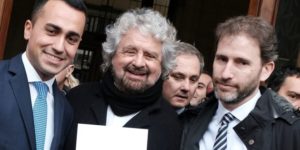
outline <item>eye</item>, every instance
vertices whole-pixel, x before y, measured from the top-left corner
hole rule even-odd
[[[293,92],[288,93],[287,95],[290,99],[291,100],[293,101],[300,100],[300,94]]]
[[[191,83],[194,83],[198,82],[199,77],[195,76],[192,76],[190,79]]]
[[[227,62],[228,60],[228,58],[224,56],[220,55],[218,56],[216,56],[215,59],[216,61],[221,62]]]
[[[246,65],[250,64],[249,61],[248,61],[241,59],[239,59],[235,62],[238,64],[242,66],[246,66]]]
[[[147,53],[144,54],[147,59],[156,59],[156,56],[150,53],[145,52]]]
[[[184,76],[178,73],[174,73],[169,76],[173,77],[175,80],[180,81],[178,80],[183,80],[184,78]]]
[[[205,85],[201,83],[199,84],[198,85],[198,89],[202,89],[205,88]]]
[[[53,36],[58,34],[58,30],[55,28],[51,26],[47,26],[46,29],[45,29],[48,35]]]
[[[292,99],[296,99],[298,97],[294,94],[289,94],[291,95],[287,95]]]
[[[127,47],[125,48],[124,48],[122,52],[123,54],[131,56],[136,54],[137,53],[137,49],[133,47]]]
[[[73,45],[76,44],[80,42],[80,37],[75,35],[67,37],[68,44],[69,43]]]

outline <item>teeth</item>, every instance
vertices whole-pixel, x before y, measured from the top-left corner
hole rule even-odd
[[[52,55],[49,55],[48,53],[48,58],[50,58],[52,60],[56,61],[60,61],[61,59]]]

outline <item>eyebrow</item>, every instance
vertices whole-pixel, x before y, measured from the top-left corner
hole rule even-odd
[[[289,94],[294,94],[298,97],[300,97],[300,93],[298,93],[294,91],[288,91]]]
[[[48,26],[52,27],[56,30],[62,31],[62,28],[56,25],[51,23],[47,23],[46,26]],[[80,34],[74,31],[69,31],[68,33],[67,31],[67,36],[76,36],[81,37]]]
[[[202,82],[198,82],[198,86],[201,86],[199,85],[207,86]]]
[[[54,28],[56,30],[63,30],[58,26],[56,25],[51,23],[47,23],[46,26]]]

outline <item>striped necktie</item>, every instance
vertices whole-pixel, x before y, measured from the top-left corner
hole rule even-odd
[[[47,102],[46,100],[47,96],[48,88],[46,84],[42,82],[33,82],[33,84],[37,91],[37,97],[33,107],[34,125],[35,129],[36,145],[36,149],[39,150],[44,150],[45,138],[46,133],[47,117]]]
[[[213,148],[215,150],[226,150],[227,146],[227,131],[228,125],[232,120],[233,122],[234,116],[230,113],[228,113],[224,115],[221,121],[221,125],[218,131],[215,142]]]

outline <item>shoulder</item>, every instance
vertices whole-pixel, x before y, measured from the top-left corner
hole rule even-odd
[[[157,103],[158,103],[159,106],[157,110],[157,114],[163,117],[167,117],[167,116],[169,117],[165,119],[170,119],[177,120],[178,118],[178,116],[176,112],[172,106],[166,101],[162,98],[160,98]]]
[[[81,105],[86,105],[92,103],[94,101],[99,99],[99,97],[102,97],[101,90],[100,82],[92,82],[88,83],[83,83],[78,86],[77,86],[73,88],[68,92],[66,96],[68,100],[72,106]]]
[[[90,82],[88,83],[83,83],[71,89],[67,94],[67,95],[68,98],[72,98],[76,99],[76,97],[93,95],[98,94],[100,93],[101,85],[100,87],[100,82]]]
[[[151,110],[149,114],[149,119],[147,122],[149,121],[149,143],[148,149],[179,149],[179,145],[181,140],[182,132],[182,126],[180,122],[176,112],[175,111],[165,100],[161,99],[160,98],[157,102],[158,106],[160,107],[154,106],[155,107],[152,112]],[[153,109],[153,106],[149,106],[152,107]]]
[[[145,109],[144,111],[148,112],[150,120],[149,120],[152,125],[153,123],[153,127],[157,125],[158,126],[162,128],[166,128],[165,131],[173,129],[181,130],[181,125],[180,121],[176,112],[164,99],[160,98],[159,100],[152,105]]]
[[[184,119],[183,117],[184,122],[188,122],[193,120],[197,120],[197,118],[210,117],[214,114],[218,106],[218,100],[213,96],[211,97],[202,103],[195,107],[188,108],[184,113]]]
[[[1,60],[0,63],[0,71],[2,76],[3,74],[3,72],[7,72],[9,69],[10,63],[11,65],[11,60]]]

